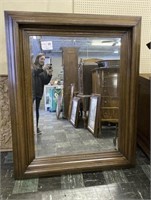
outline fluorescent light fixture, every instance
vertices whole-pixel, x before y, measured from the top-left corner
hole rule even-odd
[[[121,46],[121,42],[119,42],[121,41],[117,42],[115,46]]]
[[[91,45],[94,46],[111,46],[115,43],[111,41],[111,42],[97,41],[92,41]]]

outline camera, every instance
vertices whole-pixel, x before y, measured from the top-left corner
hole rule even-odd
[[[52,64],[49,64],[48,67],[48,69],[52,69]]]

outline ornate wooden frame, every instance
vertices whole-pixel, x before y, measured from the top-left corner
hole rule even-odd
[[[14,175],[16,179],[36,177],[66,173],[97,170],[109,168],[124,167],[135,165],[136,133],[136,123],[137,93],[139,66],[140,43],[141,21],[141,17],[129,16],[115,16],[95,15],[50,13],[5,11],[7,47],[8,68],[9,82],[9,87],[11,110],[11,114],[13,147],[14,169]],[[31,81],[30,58],[29,35],[54,35],[73,36],[120,37],[122,42],[121,48],[120,79],[120,110],[119,125],[118,150],[111,152],[104,152],[88,154],[82,154],[67,156],[36,158],[35,153],[33,127],[32,100]]]

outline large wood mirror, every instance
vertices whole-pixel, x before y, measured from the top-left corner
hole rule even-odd
[[[136,132],[137,88],[138,81],[139,65],[141,17],[121,16],[109,16],[73,14],[41,13],[25,12],[5,11],[6,27],[7,49],[8,64],[9,86],[11,110],[12,131],[13,141],[14,173],[16,179],[33,177],[46,176],[64,173],[98,170],[102,169],[133,166],[135,164]],[[38,157],[35,152],[35,140],[33,120],[33,112],[32,91],[31,87],[32,83],[31,78],[31,55],[30,38],[34,36],[70,37],[93,38],[119,38],[121,43],[120,52],[119,100],[119,109],[118,146],[116,150],[100,152],[78,153],[75,154],[46,156]]]

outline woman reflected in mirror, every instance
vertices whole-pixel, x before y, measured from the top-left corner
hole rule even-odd
[[[50,64],[46,64],[45,66],[45,54],[41,53],[37,55],[35,60],[32,66],[32,87],[33,103],[35,102],[36,116],[36,128],[37,134],[41,134],[42,133],[39,128],[38,126],[39,118],[39,110],[40,104],[43,94],[44,89],[44,85],[47,85],[50,81],[52,77],[52,72],[53,70],[51,65]]]

